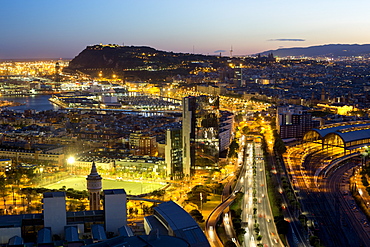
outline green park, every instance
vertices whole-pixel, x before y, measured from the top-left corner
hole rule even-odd
[[[164,183],[152,182],[137,181],[131,180],[131,181],[116,179],[102,179],[102,190],[109,189],[124,189],[128,195],[138,195],[148,193],[162,188],[166,185]],[[75,190],[83,191],[81,190],[87,190],[86,185],[87,187],[86,177],[80,176],[71,177],[43,186],[44,187],[50,189],[57,189],[66,188],[64,189],[72,188]]]

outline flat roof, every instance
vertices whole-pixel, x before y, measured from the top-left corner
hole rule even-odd
[[[60,192],[60,191],[58,192],[47,192],[43,193],[43,197],[46,198],[62,197],[63,197],[67,196],[65,194],[65,192]]]
[[[107,190],[103,190],[104,194],[104,195],[119,194],[126,194],[125,190],[123,189],[111,189]]]

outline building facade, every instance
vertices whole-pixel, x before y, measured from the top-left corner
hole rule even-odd
[[[167,169],[167,176],[168,176],[172,179],[180,179],[183,177],[182,148],[182,134],[181,129],[168,129],[166,132],[166,136],[165,157],[165,161]]]
[[[156,143],[156,137],[154,136],[150,136],[146,134],[139,132],[135,132],[130,134],[129,141],[130,148],[136,156],[137,155],[153,155],[157,152]]]
[[[225,111],[220,111],[221,115],[219,129],[219,148],[220,152],[222,152],[228,149],[232,139],[234,116],[231,112]]]
[[[287,106],[280,106],[277,108],[276,121],[276,127],[282,139],[295,138],[303,138],[304,134],[308,131],[315,127],[317,127],[321,124],[317,121],[314,121],[311,114],[307,110],[303,109],[303,106],[294,106],[291,105]]]
[[[210,169],[217,167],[219,154],[219,121],[220,117],[219,106],[219,97],[215,96],[208,96],[203,95],[199,96],[191,96],[183,98],[183,114],[182,131],[183,153],[183,172],[185,176],[190,176],[194,174],[195,170]]]
[[[0,159],[0,175],[4,175],[5,176],[6,171],[9,171],[11,169],[12,165],[12,160],[10,159]]]

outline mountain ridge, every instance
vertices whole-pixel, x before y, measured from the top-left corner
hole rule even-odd
[[[318,45],[306,47],[278,48],[280,49],[270,50],[259,53],[261,55],[267,55],[273,53],[274,56],[283,57],[293,56],[298,57],[339,57],[344,56],[348,57],[353,56],[359,56],[370,55],[370,44],[326,44],[324,45]]]

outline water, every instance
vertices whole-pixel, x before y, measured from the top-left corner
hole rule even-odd
[[[25,110],[29,109],[33,109],[39,112],[39,111],[54,110],[58,110],[62,108],[52,103],[48,100],[51,96],[52,95],[31,95],[29,96],[0,96],[0,100],[4,100],[16,102],[24,104],[24,105],[17,106],[11,107],[6,107],[10,110],[13,110],[18,112],[22,112]],[[161,112],[152,112],[138,111],[124,110],[120,110],[126,114],[133,114],[142,115],[146,117],[159,116],[165,115]]]
[[[25,104],[20,106],[8,107],[8,109],[13,110],[20,112],[22,112],[27,109],[33,109],[37,111],[53,110],[57,110],[61,108],[56,105],[52,104],[48,99],[52,96],[50,95],[31,95],[29,96],[2,96],[1,95],[0,100],[6,100],[20,103]]]

